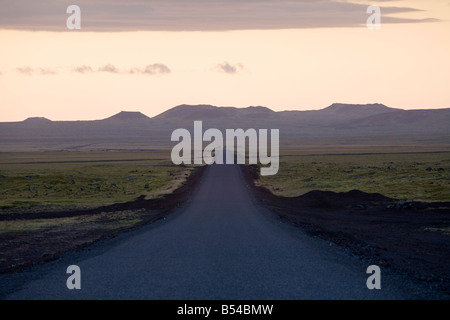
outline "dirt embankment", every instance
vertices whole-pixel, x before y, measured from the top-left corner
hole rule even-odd
[[[38,212],[13,212],[0,214],[0,221],[19,222],[42,220],[42,222],[52,219],[74,219],[77,224],[63,223],[59,225],[52,222],[49,227],[44,227],[37,230],[4,232],[0,234],[0,273],[14,272],[30,266],[50,261],[55,259],[62,254],[69,251],[82,249],[98,240],[114,236],[121,232],[154,222],[166,216],[189,199],[191,194],[200,180],[205,167],[197,167],[192,173],[185,183],[173,192],[157,199],[145,200],[143,195],[134,201],[89,209],[64,211]]]
[[[445,292],[450,293],[450,202],[436,202],[432,203],[416,202],[404,202],[389,198],[379,194],[370,194],[355,190],[343,193],[339,193],[324,191],[311,191],[301,196],[289,198],[274,195],[264,187],[256,186],[254,182],[258,177],[259,169],[255,166],[246,166],[242,168],[245,176],[260,203],[278,215],[280,219],[302,228],[311,234],[325,239],[347,248],[364,259],[381,267],[388,267],[406,274],[420,281],[426,282]]]

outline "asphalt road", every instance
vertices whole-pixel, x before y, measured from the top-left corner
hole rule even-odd
[[[326,241],[310,237],[298,229],[284,224],[254,202],[239,167],[235,165],[212,165],[206,171],[199,186],[190,202],[164,220],[121,235],[113,239],[95,245],[87,251],[69,254],[58,260],[22,273],[0,276],[2,299],[405,299],[421,297],[421,293],[407,280],[383,270],[381,274],[381,290],[369,290],[366,286],[368,265],[341,248]],[[69,290],[66,286],[68,265],[78,265],[81,270],[81,290]]]

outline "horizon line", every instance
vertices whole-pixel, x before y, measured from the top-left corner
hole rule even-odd
[[[141,111],[137,110],[122,110],[118,112],[104,118],[97,119],[71,120],[53,120],[48,118],[44,116],[30,116],[22,120],[0,121],[0,123],[8,123],[23,122],[30,119],[38,119],[47,120],[53,122],[66,122],[89,121],[100,121],[109,119],[122,113],[139,113],[148,118],[148,119],[152,119],[162,114],[175,108],[186,106],[187,107],[202,107],[225,108],[243,109],[254,108],[264,108],[269,110],[275,113],[286,112],[300,112],[319,111],[324,110],[330,107],[335,105],[358,106],[373,106],[377,105],[385,107],[389,109],[401,111],[413,111],[436,110],[440,110],[449,109],[449,107],[437,108],[419,108],[415,109],[395,108],[390,107],[382,103],[377,102],[364,104],[360,103],[345,103],[337,102],[323,108],[315,109],[288,109],[276,111],[268,107],[260,105],[252,105],[245,107],[223,106],[218,106],[210,104],[182,104],[171,107],[163,111],[152,117],[147,115]]]

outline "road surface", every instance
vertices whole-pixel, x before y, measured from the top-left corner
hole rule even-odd
[[[420,297],[420,292],[414,292],[414,286],[402,277],[389,274],[382,269],[381,278],[381,290],[369,290],[366,285],[368,265],[341,248],[326,241],[310,237],[298,229],[280,222],[271,213],[255,204],[238,165],[212,165],[206,171],[190,202],[163,220],[98,244],[83,252],[67,254],[59,260],[32,269],[26,272],[0,276],[2,299],[405,299]],[[69,265],[79,265],[81,272],[81,290],[69,290],[66,285],[67,277],[66,270]]]

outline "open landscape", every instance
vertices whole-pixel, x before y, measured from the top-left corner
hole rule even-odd
[[[448,266],[450,230],[450,151],[447,145],[423,146],[317,146],[291,147],[281,147],[280,169],[277,175],[261,176],[249,166],[244,170],[259,202],[281,219],[315,236],[337,244],[355,254],[365,261],[408,274],[418,281],[425,282],[444,292],[449,288]],[[81,151],[2,152],[0,159],[0,204],[0,270],[4,273],[16,272],[30,266],[57,259],[67,252],[82,249],[98,241],[161,219],[188,200],[187,193],[192,192],[202,174],[199,166],[174,166],[168,158],[169,149],[157,150]]]
[[[449,291],[450,223],[450,133],[445,125],[449,110],[428,110],[417,117],[415,112],[387,108],[377,104],[353,106],[333,103],[330,107],[314,112],[295,112],[288,115],[257,106],[244,109],[181,105],[151,119],[138,112],[123,112],[104,120],[77,122],[54,122],[36,118],[14,123],[0,123],[2,151],[0,157],[0,273],[15,275],[51,261],[63,259],[67,254],[92,248],[127,231],[139,230],[158,221],[164,221],[173,213],[193,210],[203,198],[216,197],[198,195],[197,190],[220,189],[221,181],[211,181],[210,175],[221,177],[236,176],[235,181],[224,185],[223,197],[233,189],[233,184],[247,184],[249,196],[256,205],[270,212],[271,224],[279,221],[300,229],[314,238],[324,240],[355,256],[363,263],[370,263],[407,277],[421,288],[429,288],[440,297]],[[174,165],[170,157],[171,149],[175,142],[169,143],[171,129],[182,128],[192,131],[194,120],[203,120],[204,129],[239,126],[244,129],[268,126],[268,122],[280,128],[280,146],[279,169],[276,175],[261,176],[258,166],[241,165],[239,170],[245,179],[240,181],[236,169],[214,170],[209,175],[206,165]],[[366,121],[376,115],[380,120],[392,116],[415,120],[414,125],[376,124]],[[212,211],[230,205],[234,214],[239,214],[238,202],[221,197]],[[209,218],[204,215],[198,222],[186,221],[195,225],[205,219],[213,230],[222,218]],[[418,289],[417,297],[433,297]],[[432,128],[427,127],[431,121],[437,124]]]
[[[272,315],[279,319],[310,314],[296,300],[450,300],[450,58],[450,0],[385,0],[364,2],[359,0],[249,0],[79,1],[70,5],[51,0],[18,0],[0,3],[0,300],[156,300],[145,308],[157,315],[199,318]],[[12,315],[19,309],[12,303]],[[174,300],[167,305],[159,300]]]

